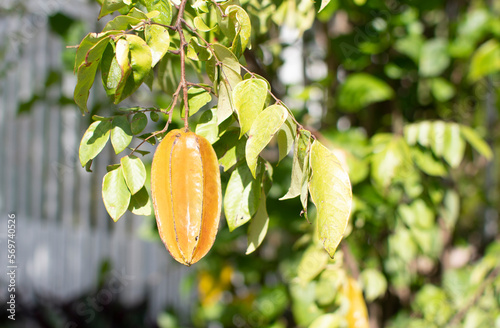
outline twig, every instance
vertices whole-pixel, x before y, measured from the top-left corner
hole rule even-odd
[[[219,3],[218,4],[215,0],[211,0],[212,3],[218,8],[220,12],[222,17],[225,18],[223,17],[227,17],[227,16],[224,12]]]
[[[187,84],[186,80],[185,59],[185,52],[187,45],[184,34],[182,28],[183,17],[187,0],[182,0],[182,1],[179,7],[179,10],[175,26],[179,34],[180,42],[180,50],[181,72],[180,85],[182,86],[184,102],[185,111],[184,122],[184,126],[187,131],[188,127],[188,118],[189,114],[188,95]]]
[[[139,145],[135,147],[129,155],[130,156],[131,155],[146,142],[151,138],[156,136],[167,131],[170,124],[172,120],[172,116],[174,108],[178,100],[178,98],[182,86],[180,82],[173,96],[172,102],[169,108],[169,110],[165,113],[168,115],[168,119],[166,124],[165,127],[161,130],[153,133],[142,141]]]

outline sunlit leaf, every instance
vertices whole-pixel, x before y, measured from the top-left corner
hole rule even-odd
[[[305,130],[301,130],[295,139],[295,144],[292,168],[291,178],[291,182],[290,187],[287,193],[280,200],[290,199],[296,197],[301,194],[304,179],[303,178],[307,171],[308,167],[308,159],[310,156],[310,148],[311,144],[310,141],[311,135],[309,131]],[[306,184],[307,187],[308,180]]]
[[[408,145],[401,138],[389,136],[389,140],[380,144],[375,146],[374,153],[371,160],[372,165],[371,170],[372,177],[376,185],[387,188],[395,177],[404,178],[413,167],[411,154]]]
[[[153,21],[161,24],[168,25],[171,23],[172,17],[172,10],[171,5],[169,0],[144,0],[144,2],[148,11],[150,12],[155,10],[159,12],[160,14],[156,17],[152,19]]]
[[[318,141],[316,139],[311,146],[311,162],[312,176],[309,188],[312,199],[317,209],[317,222],[320,240],[330,256],[333,257],[336,249],[342,238],[346,229],[350,214],[352,201],[352,191],[348,175],[335,155]]]
[[[454,168],[458,167],[461,162],[463,158],[466,144],[460,132],[460,126],[454,122],[447,124],[444,136],[444,144],[443,157],[450,166]]]
[[[148,25],[145,29],[145,40],[151,51],[152,56],[151,67],[154,67],[164,55],[165,55],[169,48],[170,42],[170,36],[167,29],[165,27],[157,25]]]
[[[196,126],[195,133],[198,135],[202,136],[208,140],[212,144],[216,142],[218,138],[218,130],[216,110],[212,109],[211,110],[207,110],[202,114],[198,123]]]
[[[421,76],[427,77],[438,76],[449,66],[450,62],[450,58],[448,52],[448,41],[444,39],[437,38],[435,39],[431,39],[425,42],[421,49],[421,52],[419,64],[419,72]]]
[[[217,115],[219,124],[224,121],[232,115],[235,110],[234,103],[232,96],[233,90],[236,86],[241,80],[241,75],[229,67],[223,66],[221,69],[220,77],[220,81],[218,89],[218,110]]]
[[[224,199],[224,211],[230,232],[238,227],[248,222],[258,209],[261,192],[260,184],[258,180],[253,178],[251,172],[245,164],[240,164],[232,173],[227,186]]]
[[[146,180],[146,170],[144,165],[141,159],[135,156],[131,155],[132,156],[126,156],[121,159],[121,165],[123,173],[124,178],[129,189],[132,194],[135,194],[143,187]]]
[[[491,39],[480,46],[473,55],[470,62],[469,79],[474,82],[485,76],[500,70],[500,43],[494,39]]]
[[[371,75],[364,73],[355,73],[348,76],[346,80],[340,89],[338,97],[338,103],[341,109],[347,111],[357,111],[373,103],[388,100],[393,98],[394,92],[386,82]]]
[[[343,319],[339,314],[333,313],[329,313],[320,316],[313,321],[309,326],[308,328],[327,328],[342,327]]]
[[[222,45],[216,43],[212,45],[215,55],[220,62],[225,66],[226,66],[231,69],[235,72],[239,73],[241,70],[239,62],[237,58],[232,51]]]
[[[111,13],[124,7],[128,5],[122,0],[103,0],[102,3],[100,12],[98,18],[99,19],[106,15]]]
[[[215,29],[216,27],[217,26],[211,27],[207,26],[207,25],[203,20],[203,19],[198,16],[196,16],[193,21],[194,26],[199,30],[203,32],[208,32]]]
[[[223,134],[220,138],[214,145],[214,148],[218,156],[220,165],[223,167],[224,171],[228,170],[232,167],[238,162],[244,159],[245,153],[246,137],[239,139],[239,129],[234,129]]]
[[[331,0],[321,0],[321,4],[320,8],[318,12],[320,12],[329,4]]]
[[[446,167],[443,162],[433,156],[433,154],[429,151],[424,151],[417,147],[412,147],[411,151],[416,164],[422,171],[429,175],[434,176],[445,176],[448,172]]]
[[[103,179],[102,190],[102,196],[106,209],[108,213],[115,222],[125,213],[129,205],[131,196],[129,189],[128,189],[122,172],[122,168],[120,167],[116,169],[109,172],[105,175]]]
[[[82,138],[79,149],[79,154],[80,162],[83,167],[91,160],[97,156],[102,150],[105,146],[109,138],[112,125],[110,121],[106,120],[107,121],[99,121],[92,123],[86,131]]]
[[[97,69],[102,58],[102,56],[109,42],[109,37],[104,37],[89,49],[84,61],[78,68],[77,81],[74,92],[74,98],[75,102],[79,107],[82,113],[88,112],[87,103],[90,89],[94,81]]]
[[[246,156],[246,160],[252,174],[255,178],[256,174],[257,160],[261,151],[265,148],[275,134],[284,123],[288,114],[287,110],[283,106],[277,105],[272,105],[267,108],[258,115],[248,133],[248,139],[245,152]]]
[[[191,116],[198,112],[200,109],[212,100],[211,94],[203,88],[197,87],[191,87],[188,91],[188,98],[189,116]],[[184,110],[185,112],[184,106],[182,106],[181,116],[184,116]]]
[[[149,47],[143,39],[135,35],[127,34],[126,37],[129,47],[130,64],[131,68],[131,73],[125,81],[119,85],[115,94],[115,105],[132,94],[140,86],[151,70],[152,54]]]
[[[250,39],[251,33],[251,22],[249,17],[245,10],[239,6],[235,5],[231,5],[226,8],[225,12],[226,16],[222,19],[219,25],[224,33],[228,38],[232,40],[232,45],[231,50],[235,52],[236,57],[240,57],[244,51],[248,44]]]
[[[240,137],[244,134],[249,131],[256,117],[262,112],[267,95],[267,84],[265,81],[258,79],[248,79],[240,82],[235,86],[232,92],[234,106],[236,110],[241,128]]]
[[[116,154],[117,154],[125,150],[132,140],[133,136],[128,119],[124,116],[115,116],[112,121],[111,138],[111,142]]]
[[[327,253],[320,247],[316,245],[312,244],[307,248],[302,257],[297,269],[297,273],[298,277],[303,283],[307,283],[319,275],[325,268],[328,262],[329,258]]]
[[[260,245],[266,236],[269,224],[269,216],[267,212],[266,203],[266,196],[263,191],[260,198],[259,207],[254,217],[251,219],[248,230],[248,244],[246,252],[247,255],[255,251]]]
[[[286,120],[278,132],[277,139],[278,143],[279,155],[279,162],[289,154],[293,146],[294,140],[296,133],[296,124],[294,123],[291,115],[288,115]]]
[[[125,31],[141,23],[141,19],[136,17],[121,15],[116,17],[107,23],[103,29],[103,32],[108,31],[114,30]]]
[[[492,151],[490,147],[479,135],[476,131],[469,127],[465,126],[460,126],[460,130],[461,134],[466,141],[479,153],[485,157],[486,159],[491,160],[493,156]]]
[[[153,209],[151,200],[145,186],[137,192],[131,196],[130,202],[128,210],[137,215],[148,216],[153,215]]]
[[[101,41],[109,36],[109,35],[117,33],[119,31],[111,31],[104,33],[90,33],[86,35],[79,45],[76,54],[74,68],[75,74],[78,69],[85,61],[88,53],[90,49],[91,49],[97,44]]]
[[[387,290],[387,280],[383,274],[379,270],[373,269],[366,269],[361,272],[360,277],[361,281],[363,285],[363,289],[365,293],[366,299],[369,303],[380,297],[384,296]]]
[[[212,57],[212,52],[210,51],[205,47],[199,44],[196,38],[192,37],[189,42],[187,53],[187,57],[193,60],[207,61],[208,60]]]

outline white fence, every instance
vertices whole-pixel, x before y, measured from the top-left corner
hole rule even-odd
[[[180,282],[187,271],[183,266],[173,262],[161,243],[151,243],[140,239],[137,232],[144,218],[128,214],[114,224],[107,214],[101,199],[101,181],[107,164],[118,162],[109,146],[93,164],[94,172],[89,174],[79,165],[78,150],[80,139],[88,123],[88,116],[83,119],[75,105],[59,105],[61,96],[71,98],[76,79],[71,72],[63,72],[61,80],[45,88],[45,83],[50,71],[61,71],[61,54],[65,47],[61,39],[50,32],[47,16],[59,11],[89,22],[89,31],[97,31],[96,21],[98,7],[83,0],[53,0],[9,1],[3,0],[0,4],[0,246],[0,267],[7,268],[7,226],[8,212],[16,215],[17,296],[29,304],[37,294],[63,301],[67,301],[85,293],[100,292],[91,290],[96,284],[97,274],[102,261],[109,259],[112,264],[113,275],[122,277],[123,288],[113,294],[122,302],[131,305],[148,297],[150,314],[153,318],[166,307],[172,307],[185,316],[189,310],[190,296],[181,297],[179,290]],[[35,99],[29,112],[18,115],[19,104]],[[0,299],[5,299],[8,275],[1,274]]]

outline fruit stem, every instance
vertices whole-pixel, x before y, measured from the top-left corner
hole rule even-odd
[[[184,121],[184,125],[185,129],[188,129],[188,118],[189,114],[188,95],[188,85],[186,81],[185,58],[185,51],[188,44],[187,43],[183,31],[182,27],[183,17],[187,0],[182,0],[180,4],[175,26],[176,29],[179,34],[180,42],[180,51],[181,71],[180,84],[182,88],[183,92],[183,98],[184,102],[185,114],[183,119]]]

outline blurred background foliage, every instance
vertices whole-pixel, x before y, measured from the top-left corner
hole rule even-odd
[[[299,199],[278,201],[286,192],[290,183],[291,157],[274,168],[273,185],[267,201],[270,223],[268,235],[261,246],[253,254],[245,255],[247,244],[245,226],[230,233],[224,222],[209,255],[193,268],[179,289],[184,295],[196,290],[198,297],[191,310],[192,318],[180,318],[168,311],[158,317],[157,326],[164,327],[369,327],[500,327],[500,241],[498,232],[499,170],[500,131],[498,93],[500,82],[500,1],[386,0],[332,0],[319,12],[321,1],[301,0],[240,0],[252,19],[252,49],[244,52],[248,68],[271,81],[274,92],[293,110],[295,115],[342,159],[349,171],[355,199],[348,232],[333,260],[319,246],[314,229],[314,209],[309,210],[309,221],[300,217],[301,207]],[[77,44],[88,30],[78,18],[58,14],[50,18],[51,27],[70,45]],[[159,88],[153,88],[153,98],[147,88],[135,96],[138,103],[165,106],[170,98]],[[142,237],[160,242],[153,217],[145,218]],[[67,69],[72,70],[75,49],[67,49],[63,59]],[[94,115],[111,104],[104,100],[91,110]],[[167,61],[171,75],[175,78],[176,62]],[[270,159],[278,157],[276,147],[267,154]],[[20,111],[29,110],[30,101],[21,106]],[[227,183],[228,175],[222,175],[223,183]]]
[[[306,0],[250,1],[240,1],[251,15],[254,32],[251,50],[244,55],[251,70],[267,78],[296,115],[343,159],[349,168],[355,201],[348,234],[335,258],[331,260],[318,246],[313,225],[297,217],[301,210],[297,201],[276,201],[287,191],[289,162],[284,162],[275,168],[268,206],[271,219],[269,234],[260,249],[248,256],[242,256],[246,243],[244,232],[221,229],[214,248],[193,279],[200,296],[200,305],[193,320],[195,326],[254,327],[372,327],[389,327],[500,326],[500,245],[498,241],[498,159],[493,156],[499,149],[498,95],[500,48],[498,41],[500,1],[395,1],[333,0],[317,15],[321,3]]]

